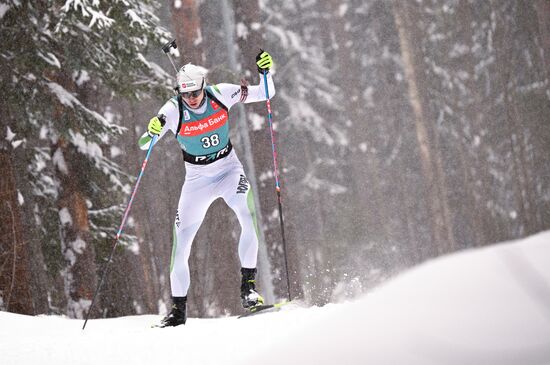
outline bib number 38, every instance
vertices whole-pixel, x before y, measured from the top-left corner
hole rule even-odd
[[[214,134],[210,136],[206,136],[202,138],[201,137],[202,147],[206,149],[211,147],[213,146],[217,146],[220,142],[218,134]]]

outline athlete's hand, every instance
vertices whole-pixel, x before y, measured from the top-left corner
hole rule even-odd
[[[159,115],[161,116],[156,116],[152,118],[149,122],[148,127],[148,133],[151,135],[159,135],[161,132],[165,123],[165,119],[164,115]]]
[[[256,63],[258,68],[258,72],[263,74],[265,70],[266,71],[270,71],[269,70],[273,65],[273,61],[271,55],[267,52],[264,51],[260,49],[260,53],[256,56]]]

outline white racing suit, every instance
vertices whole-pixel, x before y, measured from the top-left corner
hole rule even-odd
[[[252,192],[241,163],[231,145],[229,138],[228,110],[239,102],[248,103],[266,100],[264,83],[262,74],[260,85],[246,86],[231,84],[208,85],[205,89],[205,100],[198,109],[193,109],[176,97],[169,100],[160,110],[158,114],[166,116],[166,123],[159,137],[163,137],[167,131],[173,132],[184,154],[186,174],[180,197],[174,225],[174,238],[170,270],[170,277],[172,297],[186,297],[190,284],[190,276],[188,262],[192,243],[209,207],[214,200],[221,197],[236,214],[241,226],[241,233],[238,248],[241,268],[255,268],[257,263],[258,241],[258,229]],[[151,138],[146,132],[139,140],[141,149],[148,149]],[[276,93],[271,75],[267,73],[270,98]]]

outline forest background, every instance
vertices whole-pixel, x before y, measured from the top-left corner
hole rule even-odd
[[[174,36],[178,43],[177,64],[192,62],[209,68],[209,82],[260,83],[254,61],[260,47],[272,53],[277,94],[272,103],[281,178],[291,296],[313,306],[355,297],[404,269],[446,253],[522,237],[550,228],[550,85],[550,2],[543,0],[452,0],[190,1],[120,1],[54,0],[37,2],[8,0],[0,3],[0,81],[3,92],[0,101],[0,310],[28,314],[62,314],[81,319],[88,309],[145,154],[136,145],[149,120],[172,93],[174,72],[160,48]],[[154,149],[92,318],[165,312],[170,298],[168,274],[172,245],[172,225],[185,173],[178,144],[166,137]],[[274,183],[271,144],[264,103],[232,109],[232,141],[255,189],[261,225],[260,288],[270,299],[286,297],[288,289]],[[208,317],[239,313],[238,220],[222,200],[214,202],[195,240],[190,261],[192,284],[189,294],[189,316]]]

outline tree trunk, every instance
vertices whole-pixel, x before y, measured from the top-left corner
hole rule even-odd
[[[83,176],[77,167],[82,157],[69,145],[62,138],[54,149],[54,158],[63,159],[65,165],[61,162],[57,164],[58,177],[61,184],[61,192],[58,204],[60,223],[60,237],[62,241],[62,252],[67,264],[64,275],[67,298],[67,315],[72,318],[81,318],[88,309],[97,284],[97,278],[95,260],[95,251],[89,231],[88,209],[85,196],[81,190],[80,182]]]
[[[31,289],[31,268],[28,250],[29,244],[24,241],[23,237],[20,207],[13,168],[10,156],[8,152],[0,150],[0,166],[4,167],[0,178],[0,222],[3,222],[0,226],[0,308],[6,311],[23,314],[34,314],[33,300]]]
[[[528,28],[532,19],[528,3],[517,3],[513,9],[515,13],[514,19],[516,23],[510,24],[509,17],[497,8],[501,3],[490,1],[497,14],[497,26],[495,30],[495,43],[496,55],[495,59],[502,78],[501,85],[504,97],[505,120],[506,122],[505,129],[508,133],[511,159],[510,163],[513,167],[511,179],[514,192],[513,196],[518,217],[518,226],[512,233],[513,239],[537,232],[537,218],[535,192],[536,188],[530,171],[532,166],[527,153],[529,146],[526,141],[529,137],[529,129],[528,121],[520,110],[520,100],[522,96],[517,91],[521,83],[513,70],[523,66],[523,61],[516,56],[518,51],[514,47],[514,37],[518,28],[524,33],[530,34],[530,39],[536,37],[535,31]]]
[[[270,257],[268,252],[280,252],[274,248],[282,245],[282,240],[279,222],[271,224],[263,217],[268,217],[270,213],[278,209],[273,179],[267,183],[257,183],[257,177],[269,173],[273,170],[273,160],[270,135],[267,118],[266,103],[253,103],[239,108],[244,126],[239,126],[246,129],[242,134],[244,157],[249,173],[254,175],[249,177],[255,189],[257,209],[260,227],[263,231],[260,237],[260,244],[267,247],[261,247],[259,253],[259,272],[262,276],[261,283],[267,297],[271,300],[274,293],[272,273],[271,262],[280,268],[279,284],[276,292],[278,296],[287,297],[285,270],[281,254],[276,257]],[[234,21],[242,26],[236,33],[236,41],[240,51],[238,62],[241,66],[231,65],[234,70],[239,70],[243,78],[247,77],[250,83],[256,84],[263,81],[257,70],[256,57],[261,48],[270,51],[265,45],[266,41],[263,37],[259,24],[261,23],[259,2],[255,0],[246,2],[234,2]],[[250,121],[256,116],[263,116],[265,120],[264,127],[258,130],[252,130]],[[287,248],[291,252],[285,252],[290,259],[289,267],[296,267],[291,258],[297,256],[293,254],[293,245],[289,244]],[[283,200],[287,195],[286,187],[283,187],[283,176],[280,175]],[[277,107],[276,97],[270,101],[273,109]],[[289,220],[288,211],[283,211],[284,222]],[[280,173],[284,164],[279,156],[278,162]],[[291,243],[287,232],[287,243]],[[296,281],[296,277],[291,277],[290,281]],[[293,274],[294,270],[289,268],[289,272]]]
[[[418,47],[420,38],[415,35],[417,31],[411,17],[411,7],[409,3],[394,1],[393,6],[394,17],[400,40],[401,52],[404,71],[408,84],[409,99],[414,115],[414,122],[420,154],[422,170],[427,186],[427,194],[429,210],[429,215],[432,220],[432,231],[433,243],[438,248],[434,254],[442,254],[452,251],[455,247],[453,232],[453,225],[447,199],[447,192],[441,159],[438,153],[437,131],[429,123],[430,114],[428,104],[423,98],[423,90],[426,86],[421,74],[422,66],[422,55]]]
[[[535,0],[534,4],[536,11],[538,19],[538,34],[540,34],[542,46],[544,53],[544,60],[546,71],[547,78],[550,77],[550,1],[546,0]]]
[[[194,0],[183,0],[179,1],[172,1],[171,9],[172,19],[172,23],[177,42],[178,48],[180,55],[180,66],[190,62],[197,65],[202,65],[205,60],[204,53],[202,48],[201,20],[199,16],[199,4]]]

